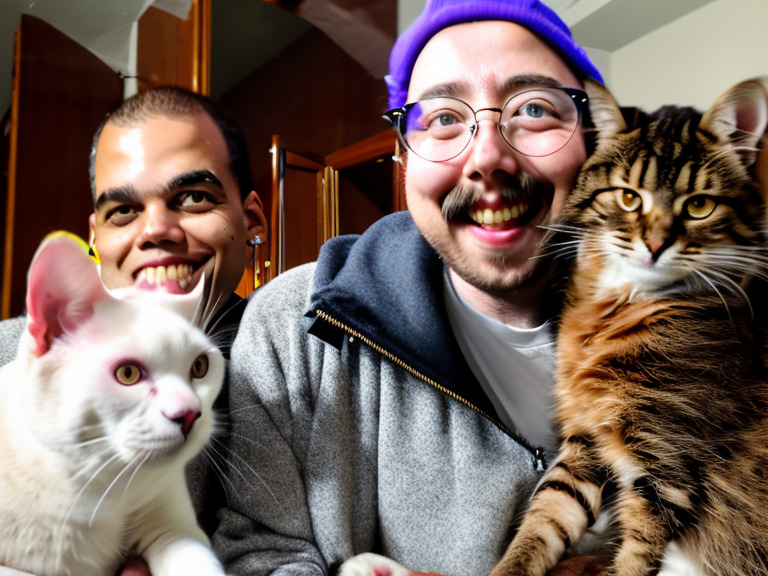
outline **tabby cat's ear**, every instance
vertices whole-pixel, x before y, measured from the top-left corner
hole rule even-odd
[[[606,139],[610,138],[627,129],[624,118],[619,106],[608,89],[602,84],[587,78],[584,82],[584,86],[589,98],[589,106],[590,114],[598,136],[598,143]]]
[[[38,358],[49,350],[54,340],[66,332],[74,330],[93,314],[93,307],[96,302],[108,297],[107,293],[103,286],[95,264],[87,254],[85,244],[66,236],[59,235],[51,239],[44,240],[33,259],[28,276],[28,285],[26,301],[27,315],[27,329],[32,338],[31,353]]]
[[[765,134],[768,126],[768,77],[763,77],[742,82],[733,87],[720,96],[713,105],[704,115],[700,123],[700,127],[716,135],[721,141],[732,141],[745,156],[747,165],[753,164],[756,155],[758,144]]]

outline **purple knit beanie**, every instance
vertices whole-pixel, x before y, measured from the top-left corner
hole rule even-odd
[[[390,108],[400,107],[405,104],[412,70],[419,54],[430,39],[441,30],[450,26],[473,21],[492,20],[510,21],[522,25],[537,35],[557,51],[577,74],[603,82],[600,73],[590,61],[583,49],[574,43],[569,29],[554,11],[537,0],[427,0],[425,9],[409,28],[397,40],[390,55],[390,73],[385,79],[388,87]]]

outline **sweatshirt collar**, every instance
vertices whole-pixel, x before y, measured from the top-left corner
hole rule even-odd
[[[319,255],[308,316],[315,316],[319,310],[363,335],[420,373],[468,401],[484,412],[495,416],[495,412],[463,357],[449,323],[443,296],[443,262],[421,234],[408,212],[398,212],[381,219],[360,236],[341,236],[326,242]]]

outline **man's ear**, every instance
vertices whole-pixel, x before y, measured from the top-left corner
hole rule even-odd
[[[95,217],[96,219],[95,213],[91,213],[88,219],[89,231],[89,244],[93,243],[95,236]]]
[[[251,191],[243,201],[243,209],[246,226],[246,238],[251,239],[258,235],[262,240],[266,241],[268,232],[268,222],[264,212],[262,204],[258,195],[255,191]]]

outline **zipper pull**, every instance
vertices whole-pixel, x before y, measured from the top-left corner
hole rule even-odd
[[[538,447],[534,449],[534,466],[536,472],[541,473],[546,470],[546,464],[544,456],[544,452],[542,448]]]

